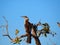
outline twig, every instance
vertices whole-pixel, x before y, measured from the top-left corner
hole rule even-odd
[[[4,25],[0,26],[3,27],[7,28],[6,29],[7,34],[2,35],[5,36],[7,36],[11,41],[12,39],[9,34],[8,29],[8,22],[4,16],[3,17],[6,23],[5,27]]]
[[[11,40],[13,39],[9,36],[11,35],[5,34],[2,36],[6,36]]]

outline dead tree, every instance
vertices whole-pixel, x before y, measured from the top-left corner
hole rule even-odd
[[[41,25],[40,21],[38,24],[34,24],[30,23],[28,17],[24,16],[23,16],[25,19],[25,23],[24,27],[25,25],[26,34],[19,36],[18,36],[15,38],[11,38],[8,32],[8,22],[4,16],[2,17],[5,19],[6,23],[6,25],[4,25],[0,26],[1,27],[5,27],[6,29],[7,34],[2,35],[5,36],[7,36],[12,42],[16,44],[16,43],[20,43],[22,41],[21,38],[26,37],[27,37],[27,43],[31,43],[31,37],[33,37],[35,41],[36,45],[41,45],[39,38],[37,35],[38,31],[39,33],[39,35],[44,34],[46,35],[47,32],[49,34],[50,33],[50,29],[48,24],[47,23],[43,24],[41,24],[45,27],[42,28],[44,29],[38,30],[38,26],[40,26]]]
[[[8,22],[4,16],[3,17],[6,23],[6,25],[1,25],[0,28],[4,27],[5,29],[6,27],[6,34],[3,34],[3,36],[8,36],[11,41],[13,39],[9,36],[8,27]]]
[[[4,16],[3,17],[6,23],[6,25],[1,25],[0,28],[4,27],[5,29],[6,27],[6,34],[3,34],[3,36],[7,36],[11,41],[13,43],[19,43],[21,41],[18,37],[14,38],[11,38],[8,31],[8,22]]]

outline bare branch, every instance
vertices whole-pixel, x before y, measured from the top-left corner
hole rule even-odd
[[[5,34],[2,36],[6,36],[11,40],[13,39],[9,36],[11,35]]]
[[[6,22],[7,24],[8,22],[5,17],[4,15],[3,17]]]
[[[3,17],[6,23],[6,30],[7,34],[9,34],[8,31],[8,22],[4,16]]]
[[[41,26],[41,22],[40,21],[35,25],[37,26]]]
[[[7,26],[1,25],[0,28],[5,27]]]
[[[1,25],[0,27],[5,27],[6,29],[7,34],[2,35],[4,36],[7,36],[11,41],[12,39],[9,34],[8,29],[8,22],[4,16],[3,17],[6,23],[6,25]]]
[[[25,34],[20,36],[18,37],[21,38],[28,36],[28,34]]]

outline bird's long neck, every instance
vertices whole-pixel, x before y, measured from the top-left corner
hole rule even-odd
[[[25,20],[24,23],[25,24],[26,24],[30,21]]]

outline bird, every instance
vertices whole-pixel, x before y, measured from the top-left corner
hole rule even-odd
[[[47,32],[45,33],[49,33],[50,29],[50,27],[48,23],[41,24],[44,26],[43,29],[45,31]]]
[[[58,21],[57,23],[60,28],[60,23]]]
[[[32,35],[37,36],[37,32],[36,34],[37,30],[37,25],[34,24],[32,27],[32,32],[31,30],[32,34]]]
[[[39,22],[37,26],[37,24],[33,24],[32,30],[32,34],[35,41],[36,45],[41,45],[39,38],[37,35],[38,26],[41,26],[39,24]]]
[[[22,16],[20,17],[24,18],[24,24],[25,30],[28,35],[27,37],[27,41],[25,42],[30,43],[31,43],[31,32],[32,26],[33,24],[29,22],[29,18],[26,16]]]
[[[38,26],[41,26],[41,22],[40,21],[36,24],[33,24],[32,30],[32,34],[36,36],[38,35],[37,30],[38,32]],[[40,32],[39,31],[39,33],[40,33]]]
[[[49,35],[50,31],[50,25],[49,27],[48,23],[45,23],[40,25],[44,27],[42,29],[37,31],[37,35],[38,37],[42,34],[44,34],[45,37],[47,37],[47,32]]]

